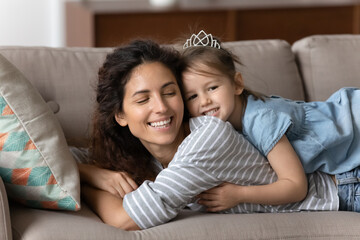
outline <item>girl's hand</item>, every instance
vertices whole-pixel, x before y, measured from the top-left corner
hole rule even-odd
[[[134,180],[130,176],[130,175],[125,172],[118,172],[110,170],[97,167],[93,165],[85,164],[78,164],[80,175],[81,181],[86,183],[101,190],[109,192],[117,197],[122,198],[128,193],[133,191],[137,189],[137,185]]]
[[[240,203],[237,201],[239,200],[238,193],[240,189],[242,186],[230,183],[223,183],[218,186],[208,190],[198,195],[199,200],[198,203],[207,207],[207,211],[212,212],[216,212],[228,209],[233,207]]]

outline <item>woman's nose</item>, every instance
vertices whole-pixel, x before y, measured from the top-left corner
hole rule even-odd
[[[157,97],[155,101],[154,102],[154,107],[153,107],[155,111],[155,112],[159,113],[163,113],[167,111],[168,109],[168,107],[166,101],[161,97]]]

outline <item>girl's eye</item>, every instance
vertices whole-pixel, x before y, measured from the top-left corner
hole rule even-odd
[[[186,99],[189,101],[190,101],[196,98],[197,96],[197,94],[195,94],[190,96]]]
[[[212,86],[211,88],[210,86],[208,90],[211,91],[212,91],[218,88],[218,86]]]

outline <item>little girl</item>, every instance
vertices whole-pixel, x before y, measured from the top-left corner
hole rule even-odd
[[[240,73],[236,72],[235,65],[238,61],[235,56],[221,46],[219,41],[202,31],[198,35],[194,35],[185,43],[183,53],[183,85],[186,104],[191,116],[212,115],[229,122],[249,140],[263,155],[269,157],[275,150],[284,149],[283,155],[295,150],[307,174],[318,171],[333,175],[338,186],[340,201],[340,210],[355,210],[352,205],[347,205],[346,201],[353,202],[347,195],[343,196],[340,194],[351,190],[354,184],[358,185],[359,177],[357,168],[360,164],[360,90],[353,88],[345,88],[335,92],[326,102],[304,102],[294,101],[275,96],[269,97],[254,93],[244,87],[243,80]],[[207,191],[199,196],[201,200],[198,202],[207,206],[209,211],[219,211],[236,205],[236,185],[225,183],[216,188]]]

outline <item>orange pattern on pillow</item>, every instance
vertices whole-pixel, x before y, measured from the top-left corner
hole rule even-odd
[[[32,168],[21,168],[17,169],[13,169],[12,175],[11,178],[12,183],[18,185],[27,185],[27,182],[31,172]]]
[[[14,114],[13,110],[8,106],[10,105],[6,105],[2,113],[3,116],[8,115],[10,115]]]
[[[3,147],[9,135],[8,133],[0,133],[0,151],[4,150],[3,149]]]

